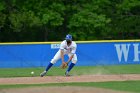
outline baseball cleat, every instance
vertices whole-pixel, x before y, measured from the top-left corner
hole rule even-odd
[[[42,77],[48,72],[44,71],[39,75]]]
[[[65,76],[69,77],[70,76],[72,75],[69,75],[69,72],[65,72]]]

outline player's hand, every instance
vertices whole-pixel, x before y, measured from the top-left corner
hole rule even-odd
[[[62,64],[66,64],[67,63],[63,61]]]
[[[67,62],[62,62],[62,65],[60,67],[63,69],[67,68]]]

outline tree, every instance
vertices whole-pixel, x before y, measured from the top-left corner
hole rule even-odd
[[[65,36],[65,35],[69,33],[73,35],[75,41],[76,40],[81,40],[114,39],[135,39],[139,38],[140,34],[139,32],[140,26],[140,1],[138,0],[0,0],[0,40],[1,42],[16,41],[54,41],[63,40]]]
[[[82,2],[81,0],[81,4],[77,3],[72,7],[76,7],[77,11],[77,13],[73,14],[69,22],[68,28],[69,27],[72,34],[74,34],[75,39],[78,40],[86,40],[99,39],[98,37],[100,36],[100,39],[103,39],[102,37],[103,35],[103,31],[106,31],[106,25],[111,21],[109,17],[108,19],[107,16],[101,11],[102,7],[99,7],[105,5],[107,2],[107,4],[110,2],[102,0],[93,1],[95,0],[90,0],[90,2],[88,1]]]

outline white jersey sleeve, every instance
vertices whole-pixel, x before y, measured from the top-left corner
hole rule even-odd
[[[60,48],[61,50],[65,49],[65,41],[63,41],[62,43],[61,41]]]
[[[72,44],[72,49],[71,53],[74,54],[75,54],[77,47],[76,43],[73,41]]]

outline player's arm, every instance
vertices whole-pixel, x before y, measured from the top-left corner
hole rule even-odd
[[[65,69],[67,66],[67,64],[64,60],[64,50],[61,49],[60,51],[61,53],[61,57],[62,63],[60,67],[63,69]]]
[[[69,58],[67,62],[67,64],[71,61],[74,55],[73,53]]]
[[[61,51],[61,55],[62,65],[64,62],[64,50],[63,49],[59,50]]]
[[[75,43],[75,47],[73,47],[71,52],[72,54],[69,58],[67,62],[67,64],[71,61],[76,51],[76,47],[77,47]]]
[[[63,41],[60,45],[60,50],[61,56],[62,64],[66,64],[66,62],[64,62],[64,46],[65,48],[64,43]]]

